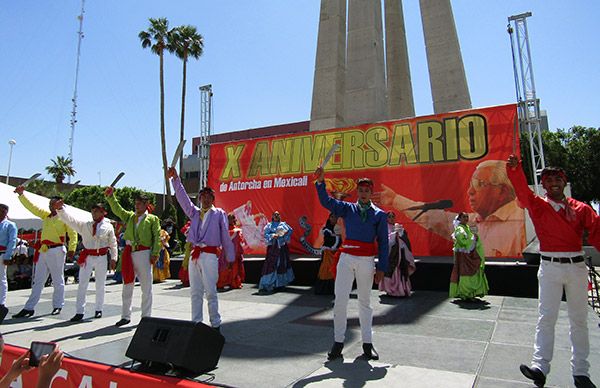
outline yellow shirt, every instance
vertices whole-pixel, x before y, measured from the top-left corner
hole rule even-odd
[[[57,215],[51,216],[50,210],[45,210],[38,207],[28,200],[25,195],[19,195],[19,199],[23,206],[33,214],[42,219],[43,222],[42,227],[41,240],[46,240],[51,241],[56,244],[61,244],[61,236],[64,240],[66,233],[69,237],[68,248],[68,252],[74,252],[76,248],[78,236],[74,229],[70,228],[59,219]]]

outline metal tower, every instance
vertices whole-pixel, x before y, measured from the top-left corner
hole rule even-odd
[[[200,111],[201,115],[200,130],[200,143],[198,147],[198,153],[200,161],[199,188],[207,186],[210,150],[210,138],[212,131],[212,99],[213,95],[212,90],[212,85],[209,84],[199,87],[201,94]]]
[[[526,132],[529,140],[533,175],[536,195],[538,192],[538,185],[541,172],[545,167],[544,155],[543,151],[541,135],[541,123],[539,101],[536,96],[532,62],[526,18],[532,16],[531,12],[525,13],[508,17],[508,23],[507,30],[510,36],[513,62],[513,66],[518,107],[518,111],[519,125],[521,132]],[[517,151],[513,148],[513,152]]]
[[[76,66],[75,77],[74,90],[72,100],[72,109],[70,122],[71,132],[69,140],[69,151],[68,158],[73,162],[73,149],[75,126],[77,122],[76,116],[77,114],[77,99],[78,77],[80,64],[81,42],[84,37],[83,30],[83,26],[84,8],[85,0],[81,0],[81,14],[77,17],[79,22],[77,53]],[[69,184],[72,178],[69,175]]]

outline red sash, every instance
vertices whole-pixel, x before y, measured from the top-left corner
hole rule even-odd
[[[344,241],[339,250],[344,253],[350,254],[356,256],[375,256],[377,253],[377,245],[373,242],[366,242],[348,239]]]
[[[122,270],[123,283],[125,284],[134,283],[135,277],[132,258],[132,254],[133,250],[131,245],[127,244],[124,249],[122,253],[122,263],[121,272]],[[151,248],[146,246],[141,245],[137,245],[135,252],[136,251],[141,251],[148,250]]]
[[[211,253],[217,255],[218,255],[218,247],[216,246],[206,246],[202,247],[198,246],[194,246],[191,255],[192,260],[197,260],[202,252]]]
[[[40,251],[44,245],[46,246],[46,250],[44,252],[48,249],[54,248],[57,247],[64,245],[64,237],[63,235],[60,239],[61,243],[58,243],[48,240],[37,241],[34,245],[35,252],[34,253],[33,262],[34,264],[38,262],[39,260]]]
[[[108,246],[103,248],[95,249],[85,249],[81,250],[77,263],[81,266],[85,265],[87,257],[90,256],[102,256],[107,255],[107,254],[109,250]]]
[[[345,253],[350,254],[356,256],[375,256],[377,253],[377,245],[373,242],[369,243],[360,241],[347,239],[343,242],[341,246],[337,251],[334,256],[330,270],[330,271],[335,279],[337,272],[337,266],[341,253]]]

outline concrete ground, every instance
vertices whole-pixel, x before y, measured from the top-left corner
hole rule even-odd
[[[219,293],[220,309],[223,319],[222,331],[226,341],[217,369],[198,378],[216,386],[245,387],[446,387],[491,387],[495,388],[533,387],[519,372],[518,365],[530,361],[537,315],[535,299],[497,296],[487,296],[483,304],[455,304],[448,299],[445,293],[432,291],[416,291],[410,299],[387,298],[374,290],[371,295],[374,312],[374,343],[381,360],[367,362],[358,357],[362,353],[356,297],[351,300],[349,306],[349,323],[343,361],[326,362],[326,353],[332,343],[332,297],[313,295],[309,287],[291,287],[271,295],[258,295],[254,285],[245,284],[243,289]],[[75,325],[67,321],[74,313],[77,284],[66,285],[66,303],[61,315],[50,316],[52,288],[45,288],[33,319],[14,319],[10,316],[19,311],[28,297],[30,290],[10,291],[6,305],[11,311],[0,328],[7,343],[27,347],[34,340],[58,342],[63,350],[73,356],[115,365],[130,364],[125,353],[140,317],[140,288],[135,287],[133,323],[120,329],[113,326],[120,317],[121,303],[121,285],[108,284],[103,319],[93,319],[94,283],[90,283],[86,320]],[[153,316],[186,320],[190,318],[189,288],[180,288],[176,279],[154,285]],[[569,364],[570,348],[566,307],[563,302],[557,327],[553,369],[548,379],[548,387],[573,387]],[[590,363],[592,367],[591,373],[597,384],[600,380],[600,331],[597,315],[590,310],[589,321],[591,345]]]

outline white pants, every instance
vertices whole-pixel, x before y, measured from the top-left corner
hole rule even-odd
[[[79,282],[76,306],[76,314],[84,314],[86,302],[86,295],[90,278],[93,270],[95,273],[96,302],[95,311],[102,311],[104,302],[107,266],[107,255],[101,256],[87,256],[85,265],[79,267]]]
[[[537,368],[547,375],[550,371],[550,364],[553,354],[555,331],[555,325],[557,320],[564,286],[566,295],[570,328],[570,338],[572,346],[571,368],[573,375],[579,375],[588,376],[589,364],[587,360],[590,350],[587,324],[588,302],[587,287],[588,283],[587,274],[587,268],[584,262],[564,264],[542,260],[538,271],[539,291],[539,317],[537,322],[532,366]]]
[[[347,307],[354,279],[356,278],[359,308],[359,319],[361,330],[361,334],[363,343],[372,343],[372,309],[370,305],[371,291],[375,272],[374,265],[374,257],[370,256],[356,256],[345,253],[341,253],[337,268],[337,273],[335,281],[334,327],[334,338],[335,342],[344,342],[347,325]]]
[[[51,248],[46,252],[40,252],[38,263],[34,267],[34,273],[31,293],[24,307],[27,310],[34,310],[39,300],[49,273],[52,280],[52,284],[54,289],[53,296],[53,308],[62,308],[64,305],[64,269],[66,249],[63,245],[58,247]]]
[[[141,317],[147,317],[151,316],[152,302],[152,283],[153,279],[152,274],[152,266],[150,262],[150,250],[132,252],[132,256],[134,275],[139,280],[142,293],[141,309],[142,309]],[[135,281],[128,284],[123,284],[122,297],[122,319],[131,320],[132,304],[132,300]]]
[[[188,266],[190,285],[192,312],[192,322],[202,322],[203,318],[203,298],[206,294],[210,323],[212,327],[219,327],[221,323],[221,318],[218,309],[217,284],[218,278],[218,260],[217,255],[210,253],[202,252],[197,260],[190,259]]]
[[[0,305],[5,305],[8,288],[7,275],[7,265],[3,262],[1,263],[0,264]]]

